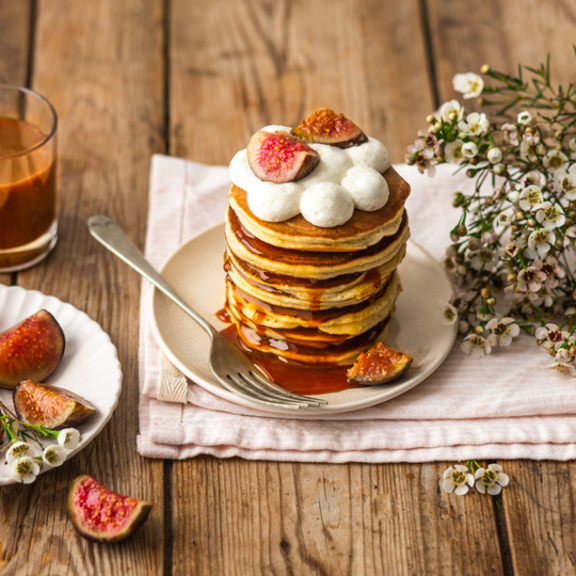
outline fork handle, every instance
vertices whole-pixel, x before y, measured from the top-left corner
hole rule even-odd
[[[91,235],[95,238],[109,250],[129,265],[148,280],[182,309],[208,333],[211,339],[217,334],[216,330],[199,314],[188,305],[159,273],[150,264],[117,223],[104,216],[92,216],[87,223]]]

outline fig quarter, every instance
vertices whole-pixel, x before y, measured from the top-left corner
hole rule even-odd
[[[0,386],[7,388],[15,388],[19,381],[23,379],[29,379],[40,382],[46,379],[56,368],[62,359],[65,348],[65,336],[60,326],[54,317],[45,309],[40,311],[5,331],[0,334]]]

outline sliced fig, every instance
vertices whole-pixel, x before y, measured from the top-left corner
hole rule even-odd
[[[407,371],[411,365],[413,360],[409,355],[398,351],[378,341],[376,345],[364,353],[361,353],[353,366],[347,372],[348,379],[364,385],[373,385],[387,383],[391,382],[399,377]]]
[[[278,183],[285,183],[300,180],[314,170],[320,161],[320,156],[316,151],[285,131],[268,132],[261,129],[252,136],[247,147],[247,154],[249,165],[256,176],[263,181]]]
[[[96,406],[75,393],[59,387],[34,382],[30,380],[22,380],[16,387],[13,393],[13,400],[16,413],[20,419],[30,424],[39,425],[52,430],[77,426],[91,416],[96,410]]]
[[[291,134],[306,143],[314,143],[331,145],[336,147],[345,148],[361,144],[368,141],[367,137],[360,128],[342,114],[337,114],[332,110],[327,108],[323,108],[316,111],[298,125],[298,127],[292,129]]]
[[[0,386],[14,389],[21,379],[30,379],[41,382],[51,374],[59,364],[63,356],[65,347],[65,339],[63,331],[54,317],[47,310],[41,310],[0,334]]]
[[[152,508],[152,504],[130,496],[126,496],[115,493],[90,476],[83,475],[76,478],[71,484],[68,495],[68,510],[74,526],[78,533],[87,539],[92,541],[113,543],[123,540],[135,531],[146,521]]]

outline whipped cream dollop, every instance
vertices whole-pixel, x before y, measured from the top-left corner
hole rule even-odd
[[[309,175],[298,181],[279,184],[260,180],[249,166],[246,148],[235,155],[230,164],[230,176],[233,183],[246,192],[249,208],[256,217],[267,222],[282,222],[300,214],[313,225],[321,227],[332,227],[344,224],[351,218],[355,208],[367,211],[374,211],[383,207],[389,199],[388,185],[382,175],[390,165],[390,155],[382,143],[369,137],[366,143],[343,149],[325,144],[309,144],[320,156],[320,163]],[[261,129],[268,132],[290,131],[289,127],[272,125]]]

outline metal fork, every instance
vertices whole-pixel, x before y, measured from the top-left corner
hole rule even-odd
[[[104,246],[146,278],[175,303],[204,329],[211,338],[210,367],[214,375],[225,389],[246,400],[264,405],[298,410],[299,408],[316,407],[329,403],[325,400],[294,394],[278,386],[260,374],[252,362],[235,346],[219,334],[216,329],[186,303],[152,266],[116,223],[105,216],[92,216],[88,222],[89,232]]]

